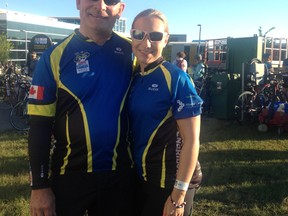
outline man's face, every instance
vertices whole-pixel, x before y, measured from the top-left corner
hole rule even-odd
[[[36,53],[31,53],[31,58],[34,59],[36,58]]]
[[[120,18],[125,6],[125,4],[117,0],[76,0],[77,8],[80,12],[80,29],[85,32],[90,31],[95,31],[99,33],[102,33],[111,32],[113,28],[117,18]]]

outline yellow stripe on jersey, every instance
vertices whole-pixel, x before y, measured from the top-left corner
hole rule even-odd
[[[63,89],[75,98],[80,108],[82,115],[84,123],[86,141],[87,153],[87,172],[92,172],[93,170],[92,155],[92,149],[90,135],[86,113],[82,104],[79,98],[71,92],[68,88],[64,86],[60,80],[59,75],[60,77],[60,67],[59,67],[62,54],[65,48],[75,34],[75,33],[69,36],[66,40],[54,49],[50,56],[50,59],[52,71],[57,84],[58,90],[59,88]],[[66,133],[67,139],[68,141],[69,139],[69,134]],[[67,160],[67,155],[63,160]],[[66,124],[66,126],[66,132],[68,129]],[[68,162],[64,161],[64,164]],[[69,148],[68,145],[67,148]]]
[[[54,49],[50,56],[50,63],[53,74],[57,84],[59,84],[59,83],[60,77],[59,79],[60,73],[60,61],[62,54],[65,49],[65,48],[67,45],[71,40],[75,34],[76,33],[73,33],[62,43]]]
[[[56,108],[56,101],[55,103],[47,105],[43,105],[39,106],[40,105],[30,104],[28,103],[29,116],[30,115],[39,115],[47,117],[53,117],[55,116]]]
[[[167,145],[166,143],[162,158],[162,171],[161,175],[160,186],[161,188],[165,188],[166,172],[166,162],[165,164],[166,158],[166,152],[168,143]]]
[[[64,90],[74,97],[74,98],[77,102],[80,108],[82,114],[82,118],[84,123],[85,136],[86,140],[87,154],[87,172],[91,172],[93,171],[92,154],[92,147],[91,142],[89,129],[88,124],[87,116],[85,110],[81,101],[78,97],[71,92],[68,88],[64,86],[60,80],[59,81],[59,87],[57,88],[60,88]],[[66,126],[66,132],[68,129],[68,123]],[[68,134],[66,134],[67,138],[67,140],[69,139]]]
[[[67,144],[66,149],[67,147],[67,154],[64,158],[64,160],[63,158],[64,162],[61,168],[60,169],[60,175],[66,174],[65,173],[65,167],[67,166],[68,162],[68,158],[71,153],[71,146],[70,148],[71,142],[69,132],[69,117],[66,113],[66,130]]]
[[[160,123],[158,126],[153,132],[150,137],[147,145],[144,151],[142,158],[142,162],[143,176],[145,181],[147,181],[147,177],[146,164],[146,157],[153,140],[154,140],[154,138],[157,133],[157,132],[162,125],[166,122],[166,120],[172,116],[172,109],[171,107],[168,111],[167,115],[165,117]]]
[[[149,149],[156,134],[159,129],[163,124],[166,120],[172,116],[172,106],[168,111],[167,115],[165,117],[160,123],[158,126],[153,132],[150,137],[147,145],[144,151],[142,159],[142,165],[144,181],[145,180],[147,181],[146,160],[146,157]],[[166,80],[168,88],[171,94],[171,75],[169,71],[162,65],[160,65]],[[164,162],[164,166],[162,162],[163,167],[162,168],[161,186],[163,185],[165,181],[165,174],[162,173],[165,172],[166,168],[165,169],[165,164]],[[163,181],[163,184],[162,183]]]
[[[171,75],[169,71],[161,64],[160,66],[164,74],[168,88],[171,94]]]
[[[113,150],[114,154],[112,160],[112,170],[116,170],[117,164],[116,160],[118,156],[117,151],[116,151],[118,147],[120,142],[121,126],[121,114],[125,103],[125,99],[127,95],[129,87],[128,89],[127,87],[127,90],[124,96],[121,104],[120,111],[118,117],[118,128],[117,135],[116,144]],[[131,85],[131,82],[130,83]]]

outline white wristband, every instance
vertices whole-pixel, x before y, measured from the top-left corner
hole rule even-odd
[[[189,183],[188,183],[181,181],[180,181],[176,179],[174,186],[174,188],[181,190],[187,191],[189,186]]]

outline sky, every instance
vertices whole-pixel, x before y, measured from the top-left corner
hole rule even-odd
[[[266,35],[270,37],[288,38],[288,15],[287,11],[288,5],[288,0],[197,0],[140,0],[122,0],[126,5],[122,17],[127,18],[127,29],[130,30],[133,19],[136,15],[143,10],[149,8],[153,8],[162,12],[167,16],[169,24],[170,34],[186,34],[188,42],[199,39],[200,28],[197,24],[201,24],[201,40],[211,39],[215,39],[231,37],[237,38],[242,37],[250,37],[260,32],[258,30],[260,26],[263,34],[273,27],[275,28]],[[76,8],[76,0],[1,0],[0,8],[15,11],[46,16],[78,16],[79,12]]]

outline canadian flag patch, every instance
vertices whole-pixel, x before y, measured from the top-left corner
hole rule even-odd
[[[31,85],[29,93],[29,97],[30,99],[43,100],[44,91],[44,87],[42,86]]]

